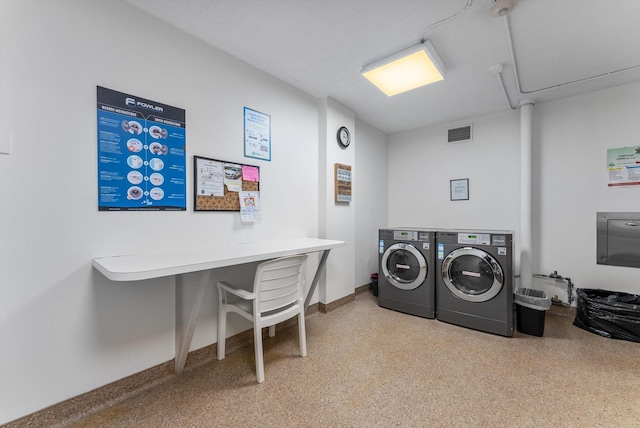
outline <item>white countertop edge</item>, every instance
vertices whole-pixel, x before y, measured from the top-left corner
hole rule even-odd
[[[96,258],[92,260],[92,265],[107,278],[113,281],[137,281],[200,271],[258,261],[289,255],[322,251],[344,246],[345,241],[311,238],[295,238],[291,239],[272,240],[249,243],[219,245],[210,247],[141,254],[126,255]]]

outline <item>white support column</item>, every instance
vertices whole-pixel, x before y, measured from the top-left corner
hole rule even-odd
[[[533,136],[533,102],[528,100],[520,102],[521,125],[521,189],[520,224],[520,286],[530,288],[532,283],[532,183],[533,165],[532,158]]]
[[[345,241],[345,246],[334,250],[331,257],[326,262],[326,268],[325,275],[320,278],[319,293],[320,303],[328,304],[355,293],[355,254],[354,250],[355,232],[355,203],[358,193],[357,179],[358,173],[355,155],[355,150],[358,143],[354,112],[331,98],[326,97],[319,100],[320,116],[320,144],[321,148],[320,163],[321,198],[320,205],[320,237]],[[352,166],[353,198],[351,202],[336,202],[334,193],[335,175],[334,167],[336,163]],[[346,148],[339,145],[337,139],[337,130],[343,126],[347,127],[351,135],[351,144]]]

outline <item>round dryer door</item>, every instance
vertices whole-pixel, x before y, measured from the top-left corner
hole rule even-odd
[[[454,295],[466,301],[473,302],[485,302],[496,296],[502,288],[504,283],[503,271],[500,265],[491,255],[484,251],[476,248],[466,247],[453,250],[442,262],[442,276],[445,285]]]
[[[382,257],[381,264],[381,269],[384,276],[391,284],[398,288],[405,290],[411,290],[420,286],[424,281],[427,275],[427,262],[423,255],[420,251],[410,244],[402,243],[396,243],[387,248]]]

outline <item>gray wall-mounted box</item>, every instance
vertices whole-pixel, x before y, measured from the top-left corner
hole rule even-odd
[[[640,268],[640,212],[597,212],[597,263],[599,264],[632,267],[636,267]]]

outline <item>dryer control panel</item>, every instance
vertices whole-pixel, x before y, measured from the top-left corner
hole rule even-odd
[[[507,246],[507,242],[506,235],[501,235],[480,233],[476,234],[466,233],[458,233],[458,244],[477,245]]]
[[[396,242],[412,243],[415,247],[424,250],[429,250],[431,246],[431,243],[435,241],[435,232],[411,228],[395,228],[393,229],[379,229],[379,253],[383,254],[387,246]],[[417,245],[413,243],[415,242],[420,243]]]
[[[458,233],[458,243],[461,244],[489,245],[491,245],[491,234],[476,234]]]
[[[393,231],[393,239],[396,240],[418,241],[418,232],[416,231],[402,231],[397,230]]]

